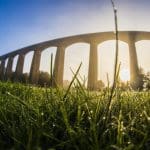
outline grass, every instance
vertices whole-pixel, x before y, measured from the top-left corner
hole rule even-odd
[[[115,25],[116,47],[115,61],[114,68],[114,80],[112,88],[107,88],[103,91],[99,92],[89,92],[83,88],[77,77],[81,64],[75,74],[73,71],[74,77],[67,90],[62,89],[58,87],[54,89],[33,87],[33,86],[7,82],[7,83],[0,82],[0,149],[5,150],[150,150],[150,92],[145,92],[123,91],[117,87],[117,73],[119,73],[118,64],[118,54],[119,50],[118,45],[118,34],[117,11],[113,0],[111,0],[113,8]],[[53,76],[52,61],[53,57],[51,54],[51,68],[50,66],[51,80]],[[77,84],[73,84],[76,79]],[[51,84],[52,86],[52,79]]]
[[[128,91],[124,92],[119,89],[115,89],[111,105],[111,109],[109,117],[106,122],[106,109],[109,102],[110,89],[107,89],[102,92],[90,92],[86,90],[79,84],[74,85],[74,89],[65,90],[58,88],[57,89],[33,87],[26,85],[11,83],[4,83],[0,82],[0,148],[5,150],[9,149],[20,150],[69,150],[100,150],[98,149],[106,150],[141,150],[143,149],[148,150],[150,146],[150,92],[138,92]]]

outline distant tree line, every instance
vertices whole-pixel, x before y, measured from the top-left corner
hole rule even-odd
[[[138,82],[137,80],[138,84],[138,88],[136,90],[146,90],[150,90],[150,72],[145,73],[143,68],[140,68],[139,71]],[[132,87],[129,81],[127,82],[125,82],[119,81],[118,85],[122,90],[133,89],[134,89],[135,91],[134,87]]]
[[[27,83],[25,84],[30,83],[29,77],[29,73],[24,73],[21,75],[16,77],[16,73],[14,72],[12,72],[12,74],[9,78],[8,80],[6,76],[5,76],[3,80],[5,80],[3,81],[9,80],[13,82],[18,82],[25,83]],[[52,82],[50,76],[50,74],[48,72],[40,71],[39,75],[39,79],[37,85],[39,85],[43,87],[46,85],[47,86],[51,86]]]
[[[140,68],[139,83],[138,91],[139,90],[150,90],[150,72],[144,73],[144,72],[143,68]],[[53,86],[51,85],[55,83],[54,82],[51,78],[50,74],[48,72],[40,71],[39,75],[39,79],[37,85],[44,87],[45,86],[50,86],[48,87]],[[24,73],[18,77],[17,78],[16,80],[16,74],[17,73],[13,72],[9,80],[13,81],[14,82],[28,83],[30,83],[29,80],[29,73]],[[130,82],[125,82],[119,81],[118,85],[122,90],[126,90],[130,88],[131,88]],[[101,90],[105,88],[105,85],[103,81],[102,80],[98,80],[96,84],[96,90],[100,91]],[[67,88],[69,86],[70,82],[71,81],[65,80],[64,81],[64,87]],[[4,79],[5,80],[7,80],[5,76]],[[84,84],[83,86],[85,86]]]

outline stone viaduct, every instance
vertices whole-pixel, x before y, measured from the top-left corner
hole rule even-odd
[[[0,77],[3,81],[4,77],[9,80],[12,74],[12,69],[14,57],[18,55],[17,65],[15,71],[16,75],[16,79],[21,75],[23,74],[23,70],[25,55],[29,52],[34,51],[34,53],[32,61],[29,75],[30,81],[31,83],[36,84],[38,81],[39,75],[39,71],[41,56],[42,51],[47,48],[52,47],[57,47],[57,52],[56,52],[54,68],[53,78],[58,86],[63,86],[64,63],[65,55],[65,49],[69,46],[75,43],[86,43],[90,44],[89,66],[88,77],[88,86],[87,84],[88,89],[93,90],[96,88],[96,84],[98,79],[98,59],[97,48],[98,44],[100,44],[105,41],[111,40],[115,40],[115,36],[114,32],[102,32],[98,33],[92,33],[86,34],[67,37],[62,38],[43,42],[19,49],[15,51],[8,53],[4,55],[0,56]],[[119,34],[119,40],[127,43],[129,47],[130,75],[130,82],[138,85],[139,72],[137,56],[136,50],[135,43],[141,40],[150,40],[150,32],[136,31],[120,31]],[[6,68],[5,65],[6,61],[8,58],[8,62]]]

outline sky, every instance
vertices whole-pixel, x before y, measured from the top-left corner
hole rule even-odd
[[[74,35],[88,33],[108,31],[114,31],[114,18],[111,4],[109,0],[0,0],[0,55],[4,54],[23,47],[40,42],[57,38]],[[118,12],[118,26],[119,30],[123,30],[150,31],[150,22],[149,18],[150,10],[150,0],[115,0],[116,5]],[[81,70],[81,76],[85,76],[87,78],[88,67],[89,51],[89,45],[84,43],[78,43],[68,47],[66,50],[65,59],[65,67],[64,78],[69,80],[72,78],[72,74],[70,70],[70,66],[74,71],[82,60],[83,64]],[[106,74],[108,73],[110,76],[110,80],[112,80],[114,49],[115,46],[114,41],[108,41],[98,46],[99,74],[99,79],[106,81]],[[139,66],[144,68],[145,71],[149,71],[150,66],[150,62],[149,58],[150,54],[150,41],[144,41],[136,43],[137,52],[138,56]],[[128,45],[123,42],[119,42],[120,46],[120,60],[123,68],[129,68]],[[42,54],[42,58],[41,63],[40,70],[49,71],[50,54],[53,53],[55,57],[56,49],[54,48],[45,50]],[[24,69],[24,72],[28,72],[31,60],[33,54],[29,53],[26,57]],[[13,68],[15,69],[15,65],[17,61],[16,57]]]

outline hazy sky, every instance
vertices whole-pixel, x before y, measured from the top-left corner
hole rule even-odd
[[[61,37],[79,34],[93,32],[110,31],[114,30],[114,26],[113,13],[111,5],[110,0],[0,0],[0,55],[1,55],[19,48],[43,41]],[[150,0],[116,0],[116,6],[118,10],[118,22],[119,30],[135,30],[150,31],[150,21],[149,17],[150,13]],[[89,45],[81,43],[79,44],[75,44],[67,48],[66,52],[65,67],[65,79],[71,79],[71,75],[69,67],[71,67],[74,69],[78,66],[81,61],[83,61],[83,66],[80,74],[87,76]],[[107,71],[112,77],[113,64],[114,48],[114,42],[105,42],[101,45],[99,45],[99,78],[106,80],[106,75]],[[150,41],[144,41],[136,44],[139,62],[139,65],[147,71],[150,67],[150,62],[149,58],[150,52]],[[128,68],[128,45],[122,42],[120,44],[120,57],[122,61],[122,68]],[[41,69],[45,70],[49,68],[49,63],[50,53],[54,52],[55,55],[55,49],[49,49],[44,52],[42,56]],[[26,60],[26,64],[30,62],[28,60],[32,57],[30,53]],[[28,65],[24,66],[24,71],[29,70],[26,66],[30,66]]]

